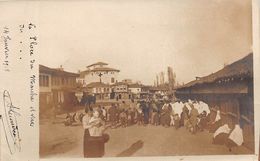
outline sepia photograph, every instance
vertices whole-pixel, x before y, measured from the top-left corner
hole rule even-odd
[[[155,0],[148,1],[144,0],[110,0],[90,1],[66,1],[42,2],[39,8],[38,16],[39,36],[39,91],[39,152],[40,158],[95,158],[118,157],[156,157],[160,156],[249,155],[255,154],[255,137],[254,86],[254,62],[252,24],[252,0],[167,0],[163,1]]]

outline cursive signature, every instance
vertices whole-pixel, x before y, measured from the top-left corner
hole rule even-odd
[[[10,153],[13,154],[17,151],[21,151],[21,143],[20,145],[21,140],[19,130],[17,118],[20,114],[18,111],[20,108],[14,106],[11,99],[10,94],[6,89],[3,93],[3,97],[4,113],[1,118],[1,123],[2,121],[5,137]]]

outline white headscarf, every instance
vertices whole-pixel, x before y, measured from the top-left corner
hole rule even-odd
[[[191,109],[191,104],[187,102],[184,104],[186,106],[189,112],[190,115]]]
[[[221,119],[220,112],[218,109],[214,123],[215,122],[216,122],[220,120]]]
[[[179,116],[180,118],[182,111],[183,107],[184,107],[182,102],[180,102],[177,106],[175,110],[176,110],[175,113],[176,115],[176,112]]]
[[[165,103],[162,108],[163,111],[165,109],[169,107],[167,106],[170,104],[166,103]]]
[[[204,111],[206,111],[207,116],[210,112],[208,104],[204,103],[206,102],[200,101],[199,103],[202,109],[202,113]]]
[[[227,124],[224,125],[218,128],[215,132],[213,136],[214,136],[214,138],[218,135],[222,133],[224,133],[229,134],[231,130],[228,126]]]
[[[234,129],[231,133],[229,137],[229,139],[233,140],[238,146],[242,145],[243,141],[243,132],[239,125],[237,124]]]

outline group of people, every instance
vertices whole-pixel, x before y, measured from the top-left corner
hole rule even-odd
[[[106,122],[111,124],[111,128],[126,127],[134,124],[141,125],[145,126],[149,124],[157,126],[161,125],[165,127],[174,127],[177,129],[181,127],[181,126],[185,126],[190,131],[195,134],[197,130],[203,131],[208,122],[209,118],[210,111],[208,105],[200,100],[199,102],[190,100],[186,102],[177,101],[173,103],[169,101],[142,100],[137,102],[133,101],[129,103],[123,101],[121,104],[117,103],[112,103],[110,107],[107,108],[99,106],[97,108],[101,116],[102,120]]]
[[[227,123],[222,119],[220,111],[218,110],[216,114],[215,120],[211,124],[209,132],[215,133],[213,135],[213,144],[226,145],[229,150],[230,151],[231,151],[233,147],[241,146],[243,143],[243,131],[239,124],[235,124],[235,125],[232,129],[232,125],[230,125]]]
[[[243,139],[242,129],[237,125],[231,130],[228,124],[225,123],[221,117],[220,110],[216,114],[212,113],[209,107],[205,102],[193,100],[182,101],[178,100],[174,102],[168,101],[143,100],[141,101],[132,101],[129,103],[124,102],[120,103],[112,103],[110,107],[103,107],[99,106],[94,108],[90,106],[86,107],[86,114],[74,113],[72,116],[68,114],[64,125],[69,125],[74,122],[82,122],[85,131],[84,140],[89,140],[89,138],[98,137],[95,139],[100,139],[103,144],[108,140],[108,136],[103,134],[104,128],[108,125],[112,128],[122,127],[124,128],[128,126],[136,124],[140,126],[152,125],[156,126],[160,125],[166,127],[173,127],[177,129],[184,127],[193,134],[196,134],[197,132],[206,130],[213,134],[213,144],[226,144],[230,151],[232,147],[242,145]],[[87,145],[88,141],[84,141],[84,145]],[[215,119],[211,120],[213,114]]]

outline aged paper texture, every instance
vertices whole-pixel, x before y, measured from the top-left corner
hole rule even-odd
[[[259,0],[167,0],[163,1],[155,0],[148,1],[142,0],[115,0],[61,1],[6,1],[0,2],[0,117],[0,161],[30,160],[140,160],[258,160],[259,148],[259,67],[260,63],[259,46]]]

